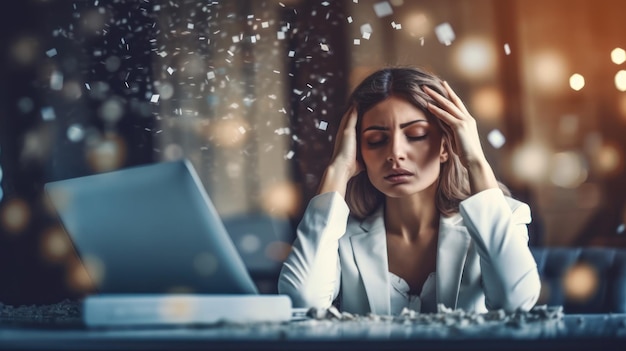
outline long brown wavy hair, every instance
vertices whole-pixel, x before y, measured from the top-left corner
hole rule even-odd
[[[460,202],[470,196],[470,190],[468,174],[459,157],[452,148],[453,133],[450,127],[435,116],[427,108],[427,103],[437,104],[432,98],[422,91],[422,86],[427,86],[449,99],[450,98],[442,84],[442,80],[433,74],[421,69],[412,67],[386,68],[375,72],[363,80],[355,89],[348,100],[349,106],[356,106],[358,118],[357,123],[357,158],[359,162],[363,163],[361,152],[361,125],[364,114],[375,105],[393,95],[405,99],[437,123],[442,132],[442,137],[445,142],[449,156],[447,161],[441,164],[440,173],[436,196],[436,206],[442,215],[448,216],[458,212]],[[352,214],[359,218],[364,218],[372,214],[377,208],[383,204],[385,198],[384,194],[374,187],[368,177],[367,172],[363,171],[348,182],[346,194],[346,200]]]

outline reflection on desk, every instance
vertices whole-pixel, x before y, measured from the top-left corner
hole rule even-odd
[[[48,350],[53,349],[78,350],[113,349],[148,349],[159,350],[172,349],[183,350],[206,349],[268,350],[379,350],[383,349],[418,350],[528,350],[585,350],[601,348],[605,350],[622,350],[626,342],[626,314],[586,315],[566,315],[561,318],[521,324],[496,321],[479,324],[465,323],[442,323],[426,324],[382,318],[359,318],[350,320],[330,319],[307,319],[283,323],[263,323],[232,325],[192,326],[170,328],[96,329],[76,328],[55,329],[10,325],[0,326],[0,349]]]

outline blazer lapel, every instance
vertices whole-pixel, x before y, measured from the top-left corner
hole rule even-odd
[[[382,210],[380,210],[361,224],[362,233],[353,234],[350,238],[356,263],[363,281],[371,312],[375,314],[384,315],[389,315],[391,310],[390,303],[389,282],[386,238]]]
[[[437,259],[436,288],[437,302],[444,305],[449,308],[456,309],[461,278],[471,239],[467,230],[462,224],[462,218],[458,215],[448,218],[441,217],[438,241]]]

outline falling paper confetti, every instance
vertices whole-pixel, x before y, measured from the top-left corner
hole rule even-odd
[[[504,46],[504,50],[506,55],[510,55],[511,51],[508,43],[507,42]]]
[[[328,122],[324,121],[320,121],[318,128],[318,129],[322,130],[326,130],[328,125]]]
[[[57,53],[58,53],[56,48],[53,48],[51,49],[47,51],[46,50],[46,55],[49,57],[53,57],[57,55]]]
[[[372,26],[368,23],[367,23],[360,26],[360,31],[362,36],[363,36],[364,38],[367,33],[368,35],[367,39],[369,39],[369,33],[370,35],[373,31]]]
[[[505,144],[506,140],[504,136],[498,129],[494,129],[489,133],[487,138],[490,143],[494,148],[498,149],[502,147]]]
[[[158,102],[159,98],[159,94],[153,94],[150,100],[150,102],[154,103]]]
[[[435,27],[435,33],[440,43],[445,45],[448,46],[452,44],[452,43],[455,39],[455,34],[453,29],[449,23],[445,22]]]
[[[45,107],[41,109],[41,114],[44,121],[47,121],[54,120],[56,117],[54,109],[51,107]]]
[[[376,14],[379,18],[387,16],[393,14],[393,10],[391,6],[387,1],[385,1],[374,4],[374,10]]]

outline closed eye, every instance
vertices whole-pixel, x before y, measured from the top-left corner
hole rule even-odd
[[[415,136],[407,136],[407,139],[410,141],[421,141],[426,139],[428,135],[429,134],[423,134],[425,135]]]
[[[387,141],[388,137],[384,136],[377,136],[375,137],[366,139],[366,144],[371,147],[379,146],[384,144]]]

